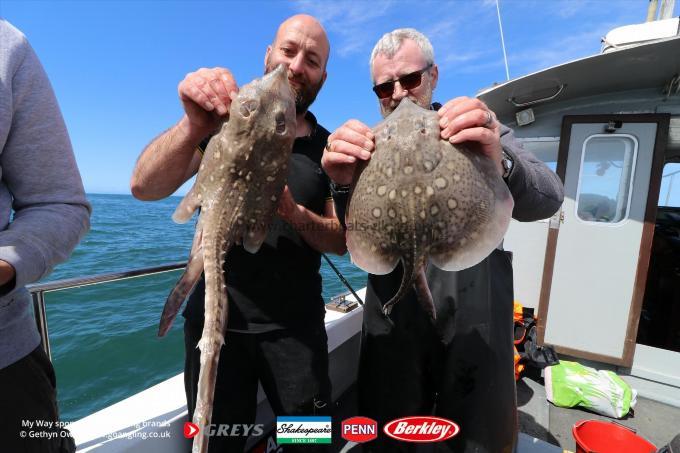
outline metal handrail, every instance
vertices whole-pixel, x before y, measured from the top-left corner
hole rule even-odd
[[[541,98],[521,103],[517,102],[517,98],[513,96],[507,99],[507,101],[513,104],[516,108],[524,107],[544,102],[554,99],[559,95],[560,95],[564,88],[565,88],[566,84],[559,84],[555,93],[551,95]]]
[[[32,297],[34,312],[43,347],[51,361],[51,351],[49,338],[44,296],[46,292],[52,292],[104,283],[157,274],[178,270],[186,266],[187,262],[178,262],[153,267],[139,268],[123,271],[69,279],[64,279],[43,283],[34,284],[26,286]]]

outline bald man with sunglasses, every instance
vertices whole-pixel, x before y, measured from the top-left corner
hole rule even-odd
[[[435,325],[418,303],[413,288],[393,309],[388,319],[380,309],[398,290],[402,273],[401,263],[388,275],[369,275],[365,302],[359,377],[359,413],[377,420],[380,425],[404,416],[434,414],[457,422],[462,430],[456,438],[435,445],[435,451],[470,452],[512,452],[516,443],[517,419],[513,364],[513,291],[511,254],[498,248],[477,266],[458,272],[446,272],[428,264],[426,274],[437,312]],[[551,217],[563,202],[563,187],[558,177],[540,161],[517,144],[510,129],[500,124],[491,110],[479,99],[460,97],[441,105],[432,99],[438,80],[438,71],[430,41],[415,29],[398,29],[384,35],[376,45],[371,56],[371,74],[383,117],[388,116],[405,96],[423,107],[437,110],[440,118],[441,138],[456,144],[463,144],[493,160],[514,197],[513,219],[531,221]],[[357,120],[350,120],[330,135],[321,164],[332,181],[331,189],[339,219],[343,219],[351,183],[357,163],[370,158],[375,146],[371,128]],[[383,436],[363,446],[364,451],[414,451],[415,444],[396,441]]]

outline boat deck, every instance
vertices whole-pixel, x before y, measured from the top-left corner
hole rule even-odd
[[[182,375],[180,374],[144,391],[76,422],[68,427],[78,443],[78,451],[112,452],[180,453],[188,450],[189,442],[182,438],[182,430],[186,415]],[[571,430],[575,422],[584,419],[612,420],[580,409],[561,409],[547,402],[545,390],[540,378],[532,378],[527,375],[517,383],[517,395],[520,435],[516,453],[559,453],[576,450]],[[333,451],[361,452],[361,444],[350,449],[341,438],[337,421],[357,415],[355,381],[362,308],[347,313],[329,312],[326,319],[331,366],[330,372],[335,391]],[[636,430],[638,434],[660,447],[668,443],[680,430],[680,408],[639,397],[635,412],[619,422]],[[266,432],[272,429],[273,416],[264,396],[260,391],[257,423],[264,423]],[[431,444],[419,447],[418,451],[431,451]],[[252,444],[261,441],[254,438]]]
[[[524,376],[517,384],[517,391],[520,431],[536,438],[570,451],[575,451],[575,442],[571,431],[574,424],[580,420],[591,419],[606,421],[610,421],[614,419],[576,408],[562,408],[555,406],[547,401],[545,390],[540,379],[535,380]],[[680,408],[672,406],[638,396],[637,403],[633,412],[628,414],[625,418],[616,422],[634,429],[638,434],[654,444],[659,448],[669,443],[674,436],[680,433]]]

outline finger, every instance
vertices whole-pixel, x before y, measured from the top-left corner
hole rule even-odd
[[[325,152],[322,158],[322,167],[329,177],[335,181],[344,180],[343,175],[349,172],[350,177],[354,170],[354,165],[356,162],[356,158],[352,156],[341,153]]]
[[[353,157],[353,158],[362,160],[366,160],[370,159],[371,153],[367,151],[363,148],[350,143],[343,140],[336,140],[331,142],[330,149],[330,154],[342,154]]]
[[[213,111],[214,107],[207,96],[197,87],[193,85],[185,85],[180,87],[179,93],[181,101],[189,101],[195,103],[203,109],[209,111]]]
[[[197,77],[194,83],[197,89],[200,90],[203,95],[209,99],[209,103],[214,107],[207,110],[211,111],[220,105],[224,106],[218,95],[212,87],[209,80],[202,77]]]
[[[217,74],[224,88],[224,92],[228,93],[231,98],[232,93],[237,93],[239,89],[235,79],[230,71],[226,69],[222,68],[216,68]]]
[[[363,123],[357,120],[352,119],[346,122],[343,126],[344,126],[364,136],[370,140],[374,140],[374,135],[370,127]]]
[[[208,83],[217,96],[214,103],[217,113],[222,116],[226,114],[231,103],[231,98],[229,94],[224,85],[220,79],[213,79]]]
[[[328,152],[325,158],[325,164],[330,168],[338,168],[338,167],[356,163],[357,159],[353,156],[348,154],[335,152]]]
[[[442,107],[438,111],[440,117],[445,116],[453,118],[466,112],[477,109],[488,110],[485,104],[481,100],[474,98],[460,97],[446,103],[446,108]]]
[[[461,96],[448,101],[438,110],[438,113],[440,117],[444,115],[452,108],[462,103],[464,103],[469,100],[470,100],[470,98],[465,96]]]
[[[460,131],[448,139],[450,143],[456,144],[468,141],[472,142],[476,142],[486,146],[497,144],[500,146],[500,137],[492,130],[485,127],[474,127],[472,128],[467,128]]]
[[[491,115],[492,123],[487,125],[490,113],[488,110],[475,109],[461,114],[454,117],[450,117],[452,112],[440,119],[441,135],[442,139],[447,139],[464,129],[478,127],[492,128],[493,118]]]
[[[355,157],[339,153],[329,152],[324,155],[322,164],[323,168],[330,179],[338,184],[349,184],[352,180],[356,165],[356,159]]]
[[[370,157],[370,153],[374,148],[374,144],[373,140],[358,132],[347,127],[342,127],[333,133],[333,137],[330,143],[337,141],[343,141],[352,145],[365,151],[364,158]]]

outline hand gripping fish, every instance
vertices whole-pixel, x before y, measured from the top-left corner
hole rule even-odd
[[[205,272],[205,321],[201,339],[198,344],[201,353],[197,400],[193,421],[202,432],[195,437],[192,452],[207,452],[208,439],[206,427],[210,424],[218,362],[227,324],[228,303],[223,267],[225,255],[233,243],[242,243],[244,248],[251,253],[257,252],[265,238],[287,178],[287,166],[296,133],[295,100],[287,78],[287,68],[281,64],[276,70],[242,87],[231,104],[229,119],[210,141],[200,166],[195,184],[176,209],[172,219],[179,223],[187,222],[196,210],[200,210],[190,257],[186,269],[167,299],[160,321],[159,336],[163,336],[169,329],[181,305],[200,277]]]
[[[413,282],[420,302],[434,320],[436,316],[432,297],[425,278],[425,266],[428,259],[439,268],[449,271],[461,270],[479,263],[499,245],[508,227],[514,203],[510,193],[491,159],[440,138],[439,118],[436,112],[424,109],[405,98],[393,112],[373,129],[375,137],[375,151],[369,161],[355,173],[346,217],[348,249],[355,264],[367,272],[378,275],[390,273],[401,260],[403,267],[403,277],[398,291],[382,308],[387,316],[393,305],[406,295]]]

